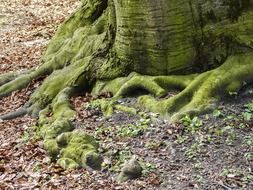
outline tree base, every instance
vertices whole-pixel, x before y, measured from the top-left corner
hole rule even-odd
[[[140,96],[139,101],[140,105],[151,111],[159,113],[175,121],[185,115],[200,114],[214,108],[218,100],[223,96],[238,92],[242,86],[253,82],[253,53],[238,53],[242,52],[251,52],[252,48],[251,44],[252,14],[243,15],[245,19],[235,24],[230,22],[224,27],[219,23],[201,28],[201,33],[197,32],[191,35],[191,31],[197,30],[195,23],[188,23],[189,17],[184,13],[189,13],[188,3],[173,3],[178,6],[178,11],[170,11],[172,15],[166,19],[169,28],[165,30],[164,22],[161,18],[159,11],[151,1],[148,5],[151,11],[145,12],[147,22],[143,30],[147,36],[147,40],[143,40],[144,33],[138,33],[142,28],[142,16],[138,16],[144,14],[137,5],[136,1],[128,1],[124,3],[117,1],[106,1],[97,0],[93,1],[82,1],[81,6],[59,29],[57,33],[50,43],[41,61],[41,65],[29,71],[6,74],[0,76],[0,98],[8,95],[12,92],[23,88],[30,82],[35,79],[48,76],[43,83],[33,94],[28,102],[18,111],[0,117],[0,119],[10,119],[27,114],[39,117],[39,133],[44,140],[44,144],[50,155],[64,168],[71,168],[88,166],[98,170],[102,160],[98,153],[98,147],[93,138],[76,130],[71,121],[75,113],[70,104],[70,97],[77,92],[92,90],[93,94],[98,95],[105,92],[111,92],[113,96],[109,103],[104,101],[100,102],[105,114],[111,115],[114,109],[119,109],[129,112],[135,113],[134,109],[117,106],[113,102],[122,96],[126,96],[139,89],[144,90],[154,96]],[[188,71],[192,69],[196,54],[202,58],[202,56],[209,56],[209,52],[205,55],[202,50],[198,51],[206,41],[208,43],[203,48],[216,49],[222,53],[211,52],[210,59],[219,60],[220,65],[223,61],[223,56],[227,59],[219,68],[199,74],[164,76],[148,76],[135,73],[137,71],[143,74],[158,75],[186,69]],[[201,36],[206,38],[210,36],[211,42],[202,38],[196,48],[191,42],[198,40],[189,38]],[[179,90],[178,94],[170,98],[165,99],[167,92],[174,89]],[[172,36],[164,43],[163,31]],[[174,69],[168,69],[169,62]],[[229,47],[236,51],[228,51]],[[151,23],[159,24],[152,27]],[[168,60],[163,58],[169,55]],[[127,10],[125,6],[132,7]],[[131,18],[133,22],[127,22]],[[195,15],[191,12],[190,17]],[[164,14],[168,11],[164,9]],[[171,44],[167,47],[167,42]],[[149,58],[153,59],[149,63]]]
[[[132,73],[127,77],[118,78],[111,81],[101,81],[97,82],[96,86],[93,90],[93,94],[98,94],[106,92],[110,92],[114,95],[113,99],[128,95],[137,90],[145,90],[154,96],[154,97],[147,95],[139,97],[139,103],[144,107],[151,111],[160,113],[173,121],[177,121],[185,115],[197,115],[208,112],[214,109],[217,103],[220,99],[222,97],[238,93],[243,86],[250,84],[253,80],[253,66],[252,62],[253,58],[253,54],[243,54],[231,57],[221,66],[213,70],[198,74],[182,76],[143,76],[136,73]],[[159,100],[157,99],[166,96],[169,90],[180,90],[180,93],[168,99]]]

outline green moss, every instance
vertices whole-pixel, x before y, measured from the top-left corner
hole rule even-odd
[[[56,140],[58,144],[60,147],[64,147],[67,146],[72,137],[72,133],[70,132],[67,132],[63,133],[58,136],[57,136]]]
[[[253,58],[253,53],[247,53],[243,54],[229,57],[225,63],[221,66],[211,71],[206,72],[201,74],[194,79],[185,89],[175,96],[165,100],[158,101],[150,96],[146,96],[140,97],[139,101],[142,105],[155,112],[159,112],[165,115],[169,115],[173,120],[177,120],[181,117],[188,114],[189,115],[200,114],[205,112],[210,111],[215,107],[215,103],[219,100],[220,96],[227,94],[230,92],[238,91],[243,83],[250,83],[250,81],[253,81],[253,71],[252,73],[253,66],[252,62]]]
[[[241,84],[242,81],[232,81],[231,84],[228,85],[226,89],[227,92],[230,93],[235,93],[239,91],[242,86],[242,82]]]
[[[190,75],[186,75],[176,76],[178,75],[170,76],[154,76],[140,75],[137,73],[133,72],[126,77],[120,77],[110,81],[98,81],[93,89],[92,94],[94,95],[98,95],[102,93],[109,92],[111,92],[114,96],[115,97],[125,96],[130,94],[136,90],[145,90],[150,93],[157,97],[160,97],[165,96],[168,90],[179,89],[183,89],[198,75],[196,74]]]
[[[54,139],[48,139],[44,141],[44,147],[48,152],[51,158],[52,157],[54,159],[56,159],[58,156],[60,152],[60,149],[57,143]]]
[[[115,105],[115,109],[119,110],[120,111],[125,112],[132,115],[136,115],[137,114],[137,110],[134,108],[129,107],[122,105],[121,105],[117,104],[119,105]]]
[[[41,127],[41,133],[44,139],[50,139],[55,138],[62,133],[72,131],[74,128],[70,121],[64,120],[57,120],[52,123],[52,124]]]
[[[114,112],[115,101],[114,100],[106,99],[99,99],[95,100],[90,103],[89,102],[89,106],[98,108],[102,111],[103,115],[107,117],[111,116]]]
[[[100,154],[97,153],[93,151],[84,151],[81,158],[82,163],[82,167],[87,167],[87,166],[91,168],[96,170],[100,170],[101,169],[101,165],[103,160]]]
[[[97,149],[98,149],[98,145],[93,137],[90,136],[81,131],[73,131],[75,132],[68,133],[64,133],[57,137],[57,142],[62,148],[60,153],[60,157],[63,158],[67,158],[72,160],[76,162],[79,166],[86,167],[90,167],[94,169],[100,169],[100,168],[102,161],[102,157],[98,154]]]
[[[6,96],[10,94],[12,92],[16,90],[19,90],[23,88],[29,84],[30,81],[31,83],[32,77],[31,79],[30,74],[24,74],[22,75],[18,76],[20,77],[15,77],[15,79],[10,81],[11,82],[6,83],[1,86],[0,87],[0,97]],[[8,80],[11,78],[5,78],[6,76],[7,75],[0,77],[3,78],[4,80]]]
[[[73,169],[79,167],[91,167],[95,169],[99,169],[101,164],[102,160],[101,156],[97,152],[98,147],[98,143],[90,136],[79,130],[74,130],[75,128],[70,120],[74,115],[75,113],[72,108],[69,101],[70,96],[75,92],[74,88],[69,87],[62,89],[53,100],[50,107],[48,105],[40,114],[40,122],[39,134],[43,137],[44,141],[44,148],[48,151],[50,156],[54,159],[60,159],[56,162],[65,169]],[[47,114],[51,111],[51,114]]]
[[[75,161],[69,158],[59,158],[61,159],[57,160],[57,164],[61,166],[62,168],[67,169],[76,169],[80,167]]]
[[[118,176],[117,179],[117,181],[122,182],[124,182],[131,179],[135,179],[141,176],[142,174],[142,170],[143,170],[139,162],[134,158],[131,159],[131,160],[125,163],[123,168],[122,169],[122,170]]]
[[[103,114],[103,115],[108,117],[112,115],[114,111],[114,106],[115,102],[114,101],[102,100],[104,99],[100,100],[99,101],[99,105],[100,103],[101,110]]]

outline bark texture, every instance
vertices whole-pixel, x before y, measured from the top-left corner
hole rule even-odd
[[[246,84],[253,83],[253,0],[166,0],[82,0],[78,9],[59,27],[58,31],[51,41],[41,60],[41,65],[29,71],[0,75],[0,97],[5,96],[16,90],[23,88],[32,80],[42,76],[48,76],[40,87],[35,91],[26,105],[15,113],[0,116],[0,119],[10,119],[27,113],[39,117],[39,132],[44,140],[44,144],[50,155],[64,168],[87,167],[99,169],[102,160],[97,151],[98,146],[93,138],[75,129],[70,120],[75,114],[69,100],[72,95],[80,91],[87,91],[91,88],[94,95],[110,91],[114,96],[111,101],[101,101],[101,107],[108,113],[112,113],[114,108],[126,110],[134,112],[134,110],[123,108],[113,104],[114,100],[138,89],[144,89],[153,96],[140,96],[139,101],[145,108],[167,115],[175,120],[186,114],[198,114],[213,108],[220,97],[233,92],[237,92]],[[166,96],[167,92],[174,89],[180,90],[179,94],[168,99],[159,100],[159,98]]]

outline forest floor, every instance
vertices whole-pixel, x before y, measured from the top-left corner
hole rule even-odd
[[[168,121],[162,119],[156,114],[143,111],[137,107],[138,114],[134,115],[118,112],[108,118],[103,117],[97,105],[91,101],[95,99],[88,94],[72,98],[73,103],[78,114],[75,119],[76,128],[82,129],[96,138],[100,144],[100,151],[104,159],[102,171],[92,171],[81,169],[65,171],[52,162],[43,148],[42,141],[36,137],[36,120],[28,117],[19,118],[9,121],[0,122],[0,189],[102,189],[125,189],[204,189],[253,189],[253,86],[248,86],[239,95],[235,94],[223,101],[213,113],[193,118],[185,117],[179,124],[172,124]],[[56,0],[1,0],[0,9],[0,73],[30,68],[39,64],[39,59],[51,37],[60,23],[78,6],[78,0],[68,0],[64,1]],[[15,92],[10,96],[0,100],[0,114],[15,110],[26,102],[34,89],[38,87],[41,81],[36,80],[23,90]],[[124,162],[133,156],[137,156],[143,168],[143,174],[141,178],[123,183],[116,183],[115,178]],[[136,97],[121,99],[118,104],[136,106]]]

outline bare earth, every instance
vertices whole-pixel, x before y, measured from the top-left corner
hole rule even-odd
[[[241,94],[232,96],[223,101],[218,109],[213,113],[193,119],[185,118],[183,124],[172,124],[162,119],[156,114],[144,112],[137,107],[139,111],[137,115],[130,115],[120,112],[109,118],[103,117],[99,109],[91,103],[94,98],[87,94],[73,98],[73,103],[78,113],[75,119],[76,128],[82,129],[96,138],[100,143],[100,151],[104,158],[102,171],[92,171],[84,169],[65,171],[52,162],[43,149],[42,142],[36,135],[36,120],[28,117],[20,118],[10,121],[0,122],[0,189],[101,189],[130,190],[141,189],[215,189],[253,189],[253,88],[249,86],[243,90]],[[0,0],[0,74],[15,70],[28,69],[39,64],[39,60],[47,44],[58,26],[79,4],[77,0],[68,0],[64,1],[56,0]],[[0,115],[16,109],[24,104],[32,93],[41,83],[42,79],[35,80],[26,88],[0,100]],[[133,155],[137,156],[143,167],[143,176],[138,179],[119,184],[115,181],[115,177],[119,172],[122,165],[126,160],[130,159]],[[123,99],[118,103],[132,106],[136,105],[136,97]]]

